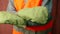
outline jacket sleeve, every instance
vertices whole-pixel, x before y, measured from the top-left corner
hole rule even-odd
[[[16,11],[14,5],[13,0],[9,0],[8,6],[7,7],[7,11],[15,13]]]

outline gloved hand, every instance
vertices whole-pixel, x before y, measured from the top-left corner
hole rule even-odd
[[[39,24],[46,24],[48,19],[48,11],[46,7],[42,6],[38,6],[38,7],[29,8],[25,8],[17,12],[18,15],[24,19],[28,21],[29,20],[33,22],[31,23],[35,22]]]
[[[4,11],[0,12],[0,24],[11,24],[15,25],[19,27],[24,27],[25,25],[24,20],[22,18],[15,14]]]

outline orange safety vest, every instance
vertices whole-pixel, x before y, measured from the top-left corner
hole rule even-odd
[[[12,33],[13,32],[12,34],[23,34],[23,32],[19,32],[14,29],[13,29]]]
[[[37,6],[41,6],[42,0],[28,0],[28,1],[25,5],[24,0],[14,0],[14,5],[17,11],[22,9],[25,8],[31,8]]]
[[[23,7],[26,8],[31,8],[36,6],[40,6],[42,2],[42,0],[29,0],[25,6]]]
[[[24,0],[14,0],[14,5],[17,11],[23,8],[24,6]]]
[[[24,0],[14,0],[14,5],[16,9],[16,11],[20,10],[24,8],[31,8],[37,6],[41,6],[42,2],[42,0],[28,0],[28,1],[25,5]],[[13,27],[13,34],[24,34],[21,32],[17,32]]]

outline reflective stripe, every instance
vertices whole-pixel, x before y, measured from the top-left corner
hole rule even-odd
[[[13,0],[9,0],[8,6],[7,7],[7,11],[11,12],[16,13],[16,11],[14,5]]]

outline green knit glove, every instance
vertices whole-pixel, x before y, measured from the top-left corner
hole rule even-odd
[[[22,18],[15,14],[3,11],[1,12],[0,13],[0,24],[11,24],[15,25],[19,27],[21,27],[25,26],[24,20]]]
[[[42,6],[38,6],[38,7],[29,8],[25,8],[17,12],[18,15],[24,19],[28,20],[32,20],[30,21],[35,22],[41,24],[46,24],[48,19],[48,11],[46,7]]]

